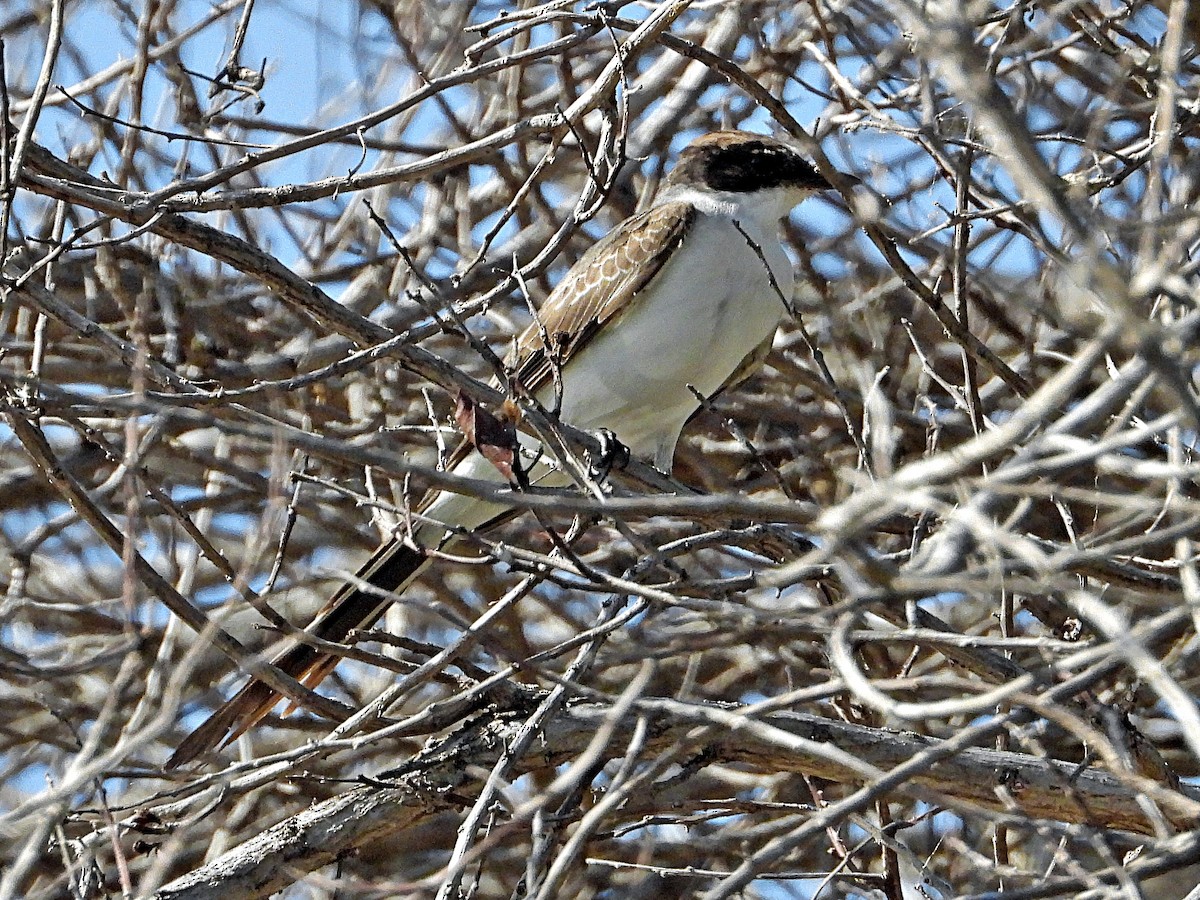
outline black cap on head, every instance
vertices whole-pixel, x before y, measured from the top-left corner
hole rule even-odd
[[[821,190],[832,187],[807,161],[787,145],[768,137],[733,131],[723,131],[706,135],[694,141],[681,153],[679,161],[666,179],[664,190],[682,184],[699,184],[718,191],[745,193],[782,187]]]

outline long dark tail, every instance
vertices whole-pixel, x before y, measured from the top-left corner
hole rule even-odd
[[[252,679],[182,741],[166,764],[168,770],[186,764],[201,755],[231,742],[266,716],[283,697],[263,682]],[[335,594],[305,630],[324,641],[341,642],[355,629],[371,627],[393,600],[346,583]],[[379,591],[399,594],[427,565],[429,558],[425,552],[399,540],[380,547],[358,573],[357,584],[367,583]],[[335,667],[340,658],[299,643],[283,652],[272,663],[310,688],[319,684]]]

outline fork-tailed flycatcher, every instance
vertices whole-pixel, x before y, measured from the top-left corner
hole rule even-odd
[[[649,209],[624,221],[582,256],[542,306],[535,322],[520,335],[507,367],[515,383],[578,430],[609,430],[632,453],[669,472],[679,434],[701,402],[752,371],[766,355],[793,288],[793,270],[778,238],[779,221],[804,198],[831,185],[785,143],[759,135],[723,130],[699,138],[684,149]],[[480,529],[505,516],[504,504],[435,488],[415,507],[420,522],[409,535],[381,546],[359,572],[356,581],[339,589],[306,630],[325,641],[341,642],[355,629],[369,627],[430,561],[427,550],[444,545],[449,531]],[[281,698],[271,687],[252,679],[182,743],[167,765],[174,767],[234,738],[265,716]],[[331,671],[338,659],[306,645],[294,645],[274,660],[274,665],[311,687]],[[504,483],[499,469],[466,443],[450,461],[454,474]],[[563,485],[570,482],[560,473],[541,482]],[[537,449],[536,439],[522,435],[521,444]]]

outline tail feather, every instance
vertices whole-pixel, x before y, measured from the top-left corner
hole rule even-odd
[[[400,592],[423,570],[429,559],[425,551],[395,540],[381,547],[360,570],[356,583],[343,585],[317,615],[305,631],[325,641],[342,642],[354,629],[370,627],[392,602],[392,598],[379,596],[375,591]],[[167,769],[179,767],[214,749],[227,745],[266,716],[283,697],[263,682],[252,679],[183,740],[166,764]],[[336,666],[339,657],[299,643],[282,652],[272,663],[310,688],[319,684]],[[372,591],[357,586],[365,582],[376,590]]]
[[[513,516],[517,511],[503,505],[434,489],[425,495],[415,509],[426,521],[415,528],[411,543],[396,541],[381,546],[361,568],[355,579],[339,588],[305,630],[323,640],[341,644],[353,630],[370,627],[394,600],[425,567],[431,558],[422,547],[437,547],[449,539],[449,523],[466,530],[485,530]],[[253,678],[182,741],[167,763],[167,768],[179,767],[216,748],[227,745],[267,715],[282,698],[279,693]],[[282,652],[272,664],[309,687],[315,687],[332,671],[341,657],[299,643]],[[452,453],[447,467],[460,476],[504,483],[501,472],[465,441]]]

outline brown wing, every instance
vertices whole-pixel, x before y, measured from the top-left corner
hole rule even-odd
[[[513,369],[515,377],[529,392],[537,391],[551,380],[554,365],[563,365],[609,321],[621,315],[660,270],[694,222],[696,210],[686,202],[672,202],[659,205],[624,222],[585,253],[550,295],[538,314],[538,321],[530,325],[518,339]],[[549,340],[551,353],[547,353],[543,334]]]
[[[555,365],[562,366],[608,322],[628,310],[639,292],[653,279],[694,222],[696,209],[683,201],[660,204],[623,222],[588,250],[559,283],[538,312],[538,321],[530,324],[517,339],[515,354],[507,363],[513,377],[529,391],[534,393],[551,380]],[[449,456],[446,468],[453,469],[473,448],[464,439]],[[417,508],[420,512],[438,492],[428,493]],[[553,354],[547,354],[543,335],[549,339]]]

